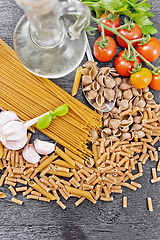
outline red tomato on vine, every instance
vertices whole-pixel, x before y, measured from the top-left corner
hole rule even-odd
[[[111,28],[116,28],[120,26],[120,20],[117,14],[115,14],[113,15],[113,19],[111,18],[112,19],[108,18],[107,20],[107,16],[105,12],[104,14],[101,15],[100,19],[106,17],[106,19],[103,19],[101,22],[105,25]],[[110,31],[106,29],[104,29],[104,32],[106,36],[111,36],[115,34]],[[100,26],[98,24],[98,28],[101,33],[102,31],[102,30]],[[114,17],[117,15],[117,18]]]
[[[132,27],[130,31],[126,29],[119,29],[118,32],[127,39],[130,40],[135,40],[142,37],[142,31],[140,27],[136,24],[134,23],[135,25],[133,29]],[[125,48],[128,48],[128,46],[126,42],[118,36],[116,37],[117,39],[117,41],[119,45]],[[135,46],[139,43],[137,42],[135,42],[134,41],[133,46]]]
[[[130,60],[125,59],[123,56],[125,56],[125,51],[121,51],[118,55],[118,56],[119,57],[115,58],[114,63],[115,68],[118,73],[122,76],[130,76],[131,74],[131,72],[135,65],[135,62],[132,55],[132,59],[133,59],[132,61]],[[136,59],[138,66],[140,63],[140,59],[137,55]]]
[[[144,58],[150,62],[152,62],[157,59],[160,55],[160,44],[159,40],[153,37],[151,37],[150,42],[149,40],[146,44],[142,45],[138,45],[136,48],[136,49]]]
[[[150,85],[151,88],[155,90],[160,90],[160,74],[156,75],[152,75],[152,79]]]
[[[113,38],[105,36],[105,42],[103,43],[101,39],[101,37],[100,37],[95,41],[93,49],[94,54],[97,59],[102,62],[107,62],[111,60],[115,55],[117,46],[116,47],[116,43]]]

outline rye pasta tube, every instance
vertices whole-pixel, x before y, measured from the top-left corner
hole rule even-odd
[[[56,200],[56,198],[50,193],[46,191],[40,186],[36,183],[32,181],[29,181],[29,185],[40,193],[46,197],[51,200]]]
[[[77,94],[80,82],[81,78],[81,74],[82,75],[80,71],[82,68],[83,67],[79,67],[76,72],[75,78],[72,89],[72,96],[75,96]]]
[[[72,159],[64,152],[59,148],[56,146],[55,151],[56,155],[57,154],[67,162],[71,165],[74,166],[75,166],[75,163],[73,159]]]
[[[47,158],[41,163],[40,164],[35,170],[35,173],[38,173],[39,172],[47,166],[54,160],[59,156],[57,155],[55,155],[54,153]]]
[[[80,190],[73,187],[65,186],[67,190],[69,193],[84,197],[89,199],[93,200],[92,196],[91,195],[88,191]]]

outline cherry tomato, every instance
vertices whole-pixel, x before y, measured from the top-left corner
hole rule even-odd
[[[111,28],[116,28],[120,26],[120,20],[118,16],[115,20],[114,18],[114,21],[105,19],[104,18],[101,22],[107,26]],[[112,32],[107,30],[108,29],[104,29],[104,32],[106,36],[111,36],[115,34],[113,33]],[[100,19],[108,16],[104,13],[104,14],[101,15]],[[102,30],[100,26],[98,24],[98,28],[101,33],[102,31]]]
[[[101,37],[100,37],[95,41],[93,49],[94,54],[97,59],[102,62],[106,62],[111,60],[114,56],[116,52],[116,47],[117,49],[116,43],[113,38],[105,36],[105,40],[106,39],[108,38],[109,42],[108,40],[108,46],[103,48],[100,47],[97,43],[97,42],[101,42]]]
[[[152,80],[150,84],[150,87],[155,90],[160,90],[160,74],[156,75],[152,75]]]
[[[150,70],[146,68],[141,68],[139,71],[132,74],[131,73],[130,79],[131,83],[135,88],[140,89],[147,87],[150,83],[152,79],[152,74]]]
[[[138,45],[136,48],[136,49],[144,58],[150,62],[152,62],[157,59],[160,55],[160,44],[159,40],[153,37],[151,37],[150,41],[147,43],[143,45]]]
[[[118,32],[123,36],[129,40],[134,40],[142,37],[142,31],[140,27],[138,25],[134,23],[135,25],[136,26],[129,31],[126,29],[119,29]],[[129,47],[128,46],[126,42],[118,36],[116,37],[117,39],[117,43],[118,41],[119,45],[125,48]],[[133,46],[135,46],[139,43],[137,42],[135,42],[134,41]]]
[[[124,56],[122,55],[125,55],[125,51],[121,51],[118,55],[117,59],[116,57],[114,61],[114,65],[115,67],[117,72],[122,76],[129,76],[132,74],[130,73],[134,67],[135,63],[135,61],[128,61],[122,57]],[[140,59],[137,55],[136,59],[138,64],[140,64]]]

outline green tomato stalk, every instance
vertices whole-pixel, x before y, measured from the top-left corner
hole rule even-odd
[[[136,60],[136,56],[139,56],[147,65],[153,69],[152,73],[156,75],[160,73],[160,69],[157,68],[147,60],[139,53],[136,50],[133,46],[132,43],[139,41],[143,41],[146,39],[143,37],[139,39],[133,40],[131,41],[127,39],[118,32],[119,29],[125,27],[127,27],[127,23],[121,26],[117,28],[111,28],[105,25],[101,22],[103,18],[102,19],[98,19],[92,16],[91,15],[91,19],[101,27],[102,31],[101,37],[102,39],[102,43],[105,39],[104,33],[104,29],[106,29],[110,31],[121,38],[122,39],[127,43],[128,47],[128,51],[132,50],[133,54],[134,54],[135,66],[134,70],[132,71],[136,72],[140,70],[141,66],[138,65]],[[129,24],[131,25],[131,29],[133,27],[132,24],[133,23],[128,23]]]

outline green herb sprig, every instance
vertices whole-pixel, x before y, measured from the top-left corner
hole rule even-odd
[[[134,20],[132,21],[136,23],[141,27],[143,35],[144,34],[148,33],[151,34],[155,34],[158,30],[153,26],[153,22],[149,19],[155,15],[149,11],[151,7],[151,5],[145,0],[138,2],[138,0],[79,0],[83,3],[87,5],[90,9],[96,13],[96,18],[100,18],[101,15],[106,11],[108,11],[113,14],[116,13],[120,15],[125,15]]]
[[[37,127],[40,129],[42,129],[47,128],[50,124],[53,118],[54,119],[58,117],[56,116],[63,116],[68,113],[68,105],[66,104],[64,104],[58,107],[53,111],[52,110],[48,112],[50,113],[48,114],[47,114],[40,118],[37,123]]]

